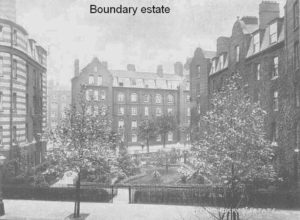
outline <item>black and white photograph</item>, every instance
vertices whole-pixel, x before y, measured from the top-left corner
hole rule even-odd
[[[16,0],[0,0],[0,220],[300,220],[300,211],[300,0]]]

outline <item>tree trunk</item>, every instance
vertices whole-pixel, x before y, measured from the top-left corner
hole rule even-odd
[[[165,148],[166,142],[166,136],[167,135],[163,134],[163,148]]]
[[[81,182],[80,177],[80,173],[79,171],[78,176],[76,183],[76,197],[75,202],[74,213],[73,217],[74,215],[74,218],[79,218],[80,216],[80,188]]]

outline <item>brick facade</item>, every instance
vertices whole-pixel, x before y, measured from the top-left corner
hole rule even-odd
[[[189,127],[190,119],[189,77],[183,73],[183,66],[179,63],[175,63],[175,71],[178,74],[164,74],[161,65],[156,73],[151,73],[137,72],[134,65],[128,65],[126,70],[108,70],[106,62],[100,62],[96,57],[93,61],[80,71],[78,61],[75,61],[75,76],[72,80],[72,103],[75,104],[78,102],[78,95],[82,87],[92,94],[105,94],[105,97],[96,98],[96,101],[100,102],[107,106],[110,110],[113,121],[113,129],[119,132],[124,141],[127,146],[140,146],[144,143],[137,137],[138,132],[137,129],[141,121],[147,118],[154,118],[164,114],[170,113],[175,115],[180,127]],[[189,139],[188,134],[182,134],[179,129],[170,135],[167,144],[173,144],[181,141],[184,143]],[[158,138],[150,144],[161,145],[163,141]],[[102,82],[97,82],[99,78]]]

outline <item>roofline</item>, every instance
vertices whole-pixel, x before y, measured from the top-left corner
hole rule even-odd
[[[0,22],[2,22],[11,26],[14,26],[20,29],[27,35],[28,35],[28,33],[25,28],[18,24],[10,20],[5,19],[1,18],[0,17]]]

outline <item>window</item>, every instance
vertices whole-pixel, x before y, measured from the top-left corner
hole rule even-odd
[[[12,140],[15,144],[17,141],[17,130],[16,126],[13,126],[12,133]]]
[[[102,76],[98,76],[97,78],[97,82],[98,86],[101,86],[103,82],[103,80]]]
[[[136,143],[137,141],[137,135],[136,134],[132,134],[132,143]]]
[[[133,116],[137,115],[137,107],[132,107],[131,110],[131,112]]]
[[[161,108],[157,107],[159,108],[156,108],[156,116],[161,116],[162,115],[162,111]]]
[[[136,93],[132,93],[131,96],[131,102],[137,102],[137,94]]]
[[[272,126],[271,130],[272,128],[272,142],[277,142],[278,138],[278,127],[276,122],[274,122],[270,125]]]
[[[270,25],[270,43],[272,44],[277,42],[277,22],[276,22]]]
[[[0,111],[3,111],[3,92],[0,91]]]
[[[199,65],[196,66],[197,74],[200,74],[201,72],[201,66]]]
[[[168,103],[171,104],[174,102],[174,98],[172,94],[171,96],[170,93],[167,97]]]
[[[296,145],[299,150],[300,148],[300,122],[298,121],[296,129]]]
[[[279,66],[278,61],[278,57],[277,56],[273,58],[273,66],[272,79],[274,79],[278,77],[279,75],[279,67],[278,69]]]
[[[101,100],[105,100],[106,98],[106,92],[103,90],[101,90],[100,95]]]
[[[15,80],[17,77],[17,60],[14,59],[13,61],[12,72],[12,76]]]
[[[0,25],[0,40],[2,40],[3,36],[3,27],[4,26]]]
[[[294,68],[297,69],[299,68],[299,41],[297,41],[294,45]]]
[[[120,115],[124,115],[125,112],[124,107],[119,107],[118,115],[119,114]]]
[[[29,66],[30,65],[26,64],[26,85],[30,84],[29,83],[29,79],[30,75],[29,70]]]
[[[254,53],[255,53],[259,52],[260,48],[260,37],[259,33],[258,33],[254,35],[253,42],[253,49]]]
[[[173,141],[173,134],[174,133],[170,132],[168,134],[168,141]]]
[[[186,102],[190,102],[190,95],[186,95]]]
[[[97,102],[99,99],[99,92],[100,91],[96,90],[94,92],[94,98]]]
[[[13,111],[16,111],[17,109],[17,94],[15,93],[13,93],[13,98],[12,103],[13,101],[12,105]]]
[[[156,138],[156,142],[161,142],[161,135],[158,135]]]
[[[118,121],[118,128],[124,128],[124,120],[122,119]]]
[[[278,91],[275,91],[273,94],[273,109],[274,111],[278,111],[279,107],[278,95]]]
[[[219,59],[219,63],[220,69],[223,69],[224,65],[224,55],[222,54]]]
[[[162,96],[159,94],[158,93],[155,97],[155,100],[156,104],[161,104],[162,102]]]
[[[144,112],[145,116],[149,116],[149,107],[145,107]]]
[[[124,102],[125,97],[123,93],[119,93],[118,96],[118,102]]]
[[[145,94],[144,97],[144,102],[149,103],[150,101],[150,95],[149,94]]]
[[[300,107],[300,91],[299,84],[296,89],[296,97],[295,95],[296,99],[296,107]]]
[[[26,140],[28,143],[29,137],[29,130],[28,123],[26,123],[25,128],[25,134]]]
[[[0,77],[4,75],[4,70],[3,57],[0,57]]]
[[[191,115],[191,113],[190,108],[187,108],[187,116],[190,117]]]
[[[258,82],[261,78],[261,68],[260,64],[255,64],[255,71],[256,79]]]
[[[241,47],[237,46],[235,48],[235,61],[238,62],[240,61],[240,48]]]
[[[13,44],[16,45],[17,45],[18,39],[18,35],[17,30],[14,30],[13,33]]]
[[[168,114],[173,114],[173,109],[172,108],[168,108],[167,110]]]
[[[131,80],[131,84],[132,86],[136,86],[137,85],[136,81],[137,80],[132,78]]]
[[[89,84],[92,85],[94,84],[94,75],[89,75]]]
[[[3,128],[4,127],[0,126],[0,145],[4,144],[3,143]]]
[[[131,125],[132,129],[138,128],[137,127],[137,121],[132,121]]]
[[[293,10],[293,17],[294,23],[293,21],[294,25],[294,29],[298,28],[299,26],[299,2],[298,0],[294,3]]]

